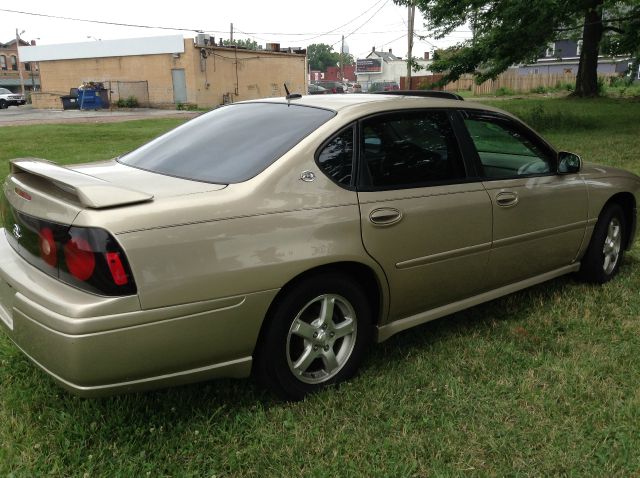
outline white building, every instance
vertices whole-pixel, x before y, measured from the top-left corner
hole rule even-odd
[[[394,82],[400,85],[400,78],[406,76],[407,70],[407,61],[394,55],[391,48],[388,52],[375,51],[375,47],[364,59],[357,59],[356,74],[358,83],[362,85],[363,91],[368,91],[370,85],[375,82]],[[417,60],[417,63],[424,68],[416,72],[412,72],[412,76],[425,76],[433,74],[429,69],[431,62],[429,52],[425,52],[424,59]]]

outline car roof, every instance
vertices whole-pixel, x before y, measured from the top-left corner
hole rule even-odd
[[[499,109],[486,105],[470,101],[405,95],[367,94],[335,94],[333,95],[307,95],[296,98],[287,99],[283,97],[259,99],[246,101],[242,103],[260,102],[281,103],[329,109],[338,112],[345,110],[365,110],[370,106],[375,105],[375,110],[384,110],[424,108],[445,108],[468,109],[477,109],[496,112],[511,115]]]

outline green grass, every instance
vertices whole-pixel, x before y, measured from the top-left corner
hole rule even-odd
[[[255,476],[379,477],[430,476],[638,476],[640,472],[640,250],[635,247],[615,280],[601,288],[562,278],[419,327],[372,348],[360,375],[349,383],[293,404],[278,402],[246,380],[225,380],[149,393],[85,400],[66,394],[29,362],[6,337],[0,333],[0,476],[154,476]],[[523,113],[539,104],[551,115],[560,112],[590,123],[595,117],[597,128],[563,125],[544,133],[560,148],[576,151],[587,160],[622,166],[639,172],[637,149],[640,132],[640,103],[608,100],[514,100],[496,102],[500,107]],[[116,125],[73,126],[0,128],[0,164],[13,155],[32,155],[68,161],[100,159],[121,153],[175,122],[132,122]]]
[[[130,121],[121,123],[93,123],[60,125],[50,124],[44,125],[0,127],[0,177],[4,178],[8,173],[8,159],[22,157],[34,157],[47,159],[62,164],[78,163],[103,159],[109,159],[134,149],[154,137],[184,122],[180,119],[157,119],[151,120]]]

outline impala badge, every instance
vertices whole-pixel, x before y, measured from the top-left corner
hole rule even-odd
[[[311,171],[306,170],[301,173],[300,179],[305,182],[311,182],[315,180],[315,174]]]
[[[21,229],[19,225],[20,224],[14,224],[12,232],[14,236],[17,240],[21,239],[22,235]]]

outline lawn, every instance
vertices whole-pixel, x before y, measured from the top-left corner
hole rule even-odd
[[[300,403],[281,403],[256,387],[250,380],[225,380],[148,393],[87,400],[68,395],[31,364],[4,335],[0,334],[0,476],[196,476],[200,477],[253,476],[381,476],[639,476],[640,470],[640,251],[636,245],[616,279],[602,287],[581,284],[568,276],[404,332],[371,349],[360,376],[338,389],[327,390]],[[586,101],[525,99],[494,102],[521,115],[560,148],[575,151],[586,160],[621,166],[639,173],[638,148],[640,133],[640,101],[603,99]],[[109,158],[178,123],[172,119],[99,125],[0,127],[0,173],[6,174],[8,157],[36,155],[64,163]]]

